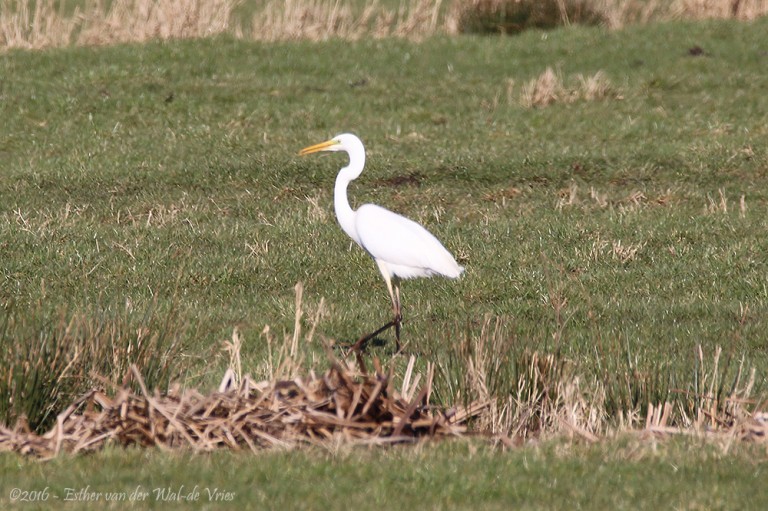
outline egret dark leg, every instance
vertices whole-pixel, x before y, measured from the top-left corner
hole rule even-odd
[[[396,277],[394,280],[394,290],[393,297],[394,313],[394,317],[393,321],[395,328],[397,353],[401,352],[400,335],[402,316],[401,310],[400,295],[399,281]]]
[[[401,323],[402,319],[400,303],[399,280],[397,277],[392,277],[386,267],[380,261],[376,261],[385,280],[392,303],[394,316],[393,320],[384,325],[380,328],[372,333],[359,338],[352,348],[354,351],[358,351],[369,341],[384,331],[392,327],[395,327],[397,353],[401,352],[400,337]]]
[[[360,351],[365,344],[376,336],[394,326],[399,331],[399,325],[393,320],[384,325],[375,331],[360,338],[356,342],[352,347],[352,351]],[[399,349],[399,339],[398,341],[398,351]]]

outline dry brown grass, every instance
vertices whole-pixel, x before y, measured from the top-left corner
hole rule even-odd
[[[224,33],[230,30],[230,17],[241,0],[114,0],[108,9],[102,0],[94,0],[84,12],[84,20],[76,42],[81,45],[100,45],[131,42],[142,42],[154,39],[171,39],[200,38]]]
[[[555,437],[591,442],[625,433],[656,439],[680,435],[694,435],[717,442],[727,449],[735,442],[768,442],[768,417],[763,404],[754,400],[755,372],[739,364],[734,377],[729,375],[730,360],[722,361],[720,349],[710,359],[699,349],[696,378],[690,388],[674,390],[669,396],[683,395],[682,399],[631,405],[612,417],[608,410],[608,393],[617,391],[606,381],[583,381],[575,370],[575,365],[556,352],[545,354],[524,349],[506,334],[504,321],[487,317],[479,334],[453,344],[446,358],[427,365],[423,374],[415,370],[416,356],[410,356],[403,372],[398,374],[395,358],[386,369],[375,357],[370,371],[361,353],[338,358],[328,344],[324,343],[329,368],[321,373],[306,365],[298,344],[312,343],[322,304],[317,310],[308,334],[302,333],[302,286],[296,285],[296,324],[294,332],[283,336],[281,343],[265,328],[268,351],[265,379],[257,381],[244,373],[240,352],[244,340],[236,328],[224,347],[230,364],[216,391],[206,393],[172,384],[166,392],[151,391],[135,363],[126,370],[122,381],[95,379],[103,384],[84,393],[57,415],[55,425],[43,435],[32,432],[23,416],[13,428],[0,424],[0,450],[46,458],[54,457],[63,452],[82,453],[100,449],[109,444],[191,449],[196,450],[290,448],[306,445],[372,444],[379,445],[408,442],[423,438],[454,438],[470,433],[510,447],[538,438]],[[639,374],[633,369],[623,376],[631,386]],[[443,406],[435,406],[435,393],[443,395]],[[459,405],[444,404],[449,393],[451,400]]]
[[[269,2],[259,14],[254,16],[252,20],[252,37],[257,40],[269,41],[299,39],[323,40],[334,35],[341,38],[350,39],[356,39],[369,30],[369,26],[373,13],[371,9],[367,7],[361,14],[356,14],[349,5],[341,5],[337,2],[324,0],[287,0],[283,2],[277,1]]]
[[[381,7],[376,0],[367,4],[361,9],[333,0],[273,0],[252,17],[251,36],[254,40],[269,41],[306,39],[320,41],[335,38],[354,40],[367,36],[376,38],[391,37],[399,37],[418,39],[434,34],[439,30],[438,17],[442,0],[421,0],[411,3],[404,3],[396,10]]]
[[[233,13],[243,0],[116,0],[108,5],[104,0],[87,0],[85,7],[66,12],[62,6],[66,3],[55,0],[11,0],[0,4],[0,49],[21,48],[34,49],[72,45],[98,45],[146,41],[152,39],[197,38],[226,33],[236,37],[263,41],[348,39],[398,37],[419,40],[438,33],[493,32],[509,33],[532,27],[546,28],[561,25],[585,23],[620,28],[629,24],[676,19],[733,18],[749,21],[768,13],[768,0],[607,0],[455,0],[444,6],[442,0],[422,0],[402,4],[396,9],[386,7],[373,0],[361,7],[338,0],[271,0],[255,13],[246,32],[233,18]]]
[[[768,413],[765,408],[767,402],[756,400],[753,395],[756,381],[754,369],[747,371],[742,360],[733,378],[726,381],[723,365],[729,365],[729,360],[721,361],[722,349],[718,347],[709,361],[699,345],[697,356],[699,368],[692,389],[685,391],[677,391],[686,395],[686,400],[678,400],[676,404],[666,402],[648,406],[644,422],[632,424],[641,435],[651,435],[657,438],[671,436],[695,436],[710,440],[722,446],[726,453],[735,442],[745,441],[768,443]]]
[[[593,101],[620,97],[619,93],[615,90],[606,74],[600,71],[591,76],[585,76],[580,74],[565,80],[549,66],[545,71],[535,78],[523,85],[519,101],[521,105],[527,108],[544,107],[551,104],[561,102],[569,103],[580,100]],[[510,92],[507,97],[511,97]]]
[[[415,357],[411,356],[399,384],[395,384],[394,362],[385,371],[377,359],[373,360],[374,371],[369,372],[360,355],[342,360],[325,344],[329,369],[320,374],[305,366],[299,348],[299,342],[312,343],[322,304],[307,335],[302,335],[303,289],[300,283],[296,286],[295,332],[284,336],[280,347],[267,328],[264,333],[268,342],[267,379],[256,381],[244,373],[240,352],[244,341],[237,328],[223,346],[229,357],[229,366],[217,390],[206,394],[174,385],[166,392],[150,391],[136,364],[126,371],[121,386],[102,378],[110,392],[103,387],[88,391],[57,415],[54,427],[44,434],[32,432],[22,416],[12,429],[0,424],[0,452],[9,451],[45,458],[54,457],[63,452],[78,453],[100,449],[108,443],[169,448],[190,448],[200,452],[219,448],[260,450],[266,448],[287,448],[301,445],[384,444],[408,442],[424,437],[460,436],[466,432],[466,423],[482,411],[486,404],[478,401],[467,406],[440,408],[431,405],[435,366],[428,365],[425,376],[414,371]]]
[[[516,445],[533,438],[560,436],[576,437],[590,441],[596,440],[607,431],[608,418],[605,412],[605,393],[601,385],[584,383],[574,371],[574,365],[559,355],[526,350],[518,351],[515,341],[507,335],[504,321],[487,317],[479,334],[452,345],[452,352],[446,361],[438,365],[440,382],[455,381],[451,399],[468,404],[479,403],[485,405],[471,423],[473,429],[505,444]]]
[[[28,430],[22,422],[12,429],[0,426],[0,450],[50,458],[62,452],[78,453],[98,450],[108,443],[169,448],[191,448],[198,451],[208,451],[219,448],[259,450],[272,447],[287,448],[305,444],[388,444],[412,441],[420,437],[459,436],[465,432],[464,422],[481,408],[437,410],[428,406],[431,380],[419,387],[405,379],[401,391],[395,388],[390,373],[361,374],[344,363],[334,360],[331,368],[320,376],[311,371],[303,377],[255,382],[246,376],[237,388],[230,384],[220,391],[204,395],[194,389],[172,390],[164,395],[149,392],[137,368],[133,366],[130,373],[141,389],[137,394],[122,386],[113,399],[100,390],[89,391],[58,415],[55,427],[45,434],[38,435]]]
[[[673,5],[672,11],[675,16],[682,18],[702,19],[719,18],[733,18],[743,20],[752,20],[765,15],[768,11],[768,0],[677,0]]]
[[[72,15],[67,15],[57,8],[55,0],[40,0],[36,2],[25,1],[0,3],[0,49],[16,48],[37,49],[47,47],[59,47],[71,44],[73,34],[79,25],[78,17],[81,12],[75,11]]]
[[[546,106],[556,102],[565,98],[566,94],[561,78],[556,74],[552,68],[548,67],[541,75],[525,84],[521,94],[520,101],[522,105],[529,108]]]
[[[0,49],[21,48],[34,49],[72,45],[101,45],[134,42],[142,42],[153,39],[198,38],[229,32],[231,15],[241,0],[115,0],[108,5],[102,0],[88,0],[83,8],[75,8],[71,13],[64,10],[65,3],[54,0],[13,0],[0,4]]]
[[[740,363],[732,375],[729,360],[723,361],[720,348],[709,357],[699,348],[696,373],[687,389],[656,389],[644,372],[632,367],[616,371],[615,377],[586,379],[579,375],[574,364],[556,352],[544,354],[518,347],[519,342],[509,335],[503,320],[486,318],[480,333],[453,344],[450,353],[437,363],[437,377],[441,393],[450,392],[452,401],[463,402],[469,408],[478,403],[483,405],[470,424],[471,429],[505,445],[517,445],[535,438],[565,437],[590,442],[627,433],[663,438],[678,435],[694,435],[726,443],[734,441],[768,442],[768,415],[765,410],[766,403],[754,398],[755,373]],[[556,315],[563,317],[565,304],[554,289],[551,302]],[[640,399],[635,402],[622,394],[629,388],[639,391]],[[622,245],[608,247],[616,257],[625,257]],[[621,403],[619,410],[614,409],[617,402]]]

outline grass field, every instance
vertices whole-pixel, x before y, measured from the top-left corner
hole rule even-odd
[[[438,37],[419,43],[396,40],[258,44],[224,38],[93,49],[74,48],[0,54],[0,253],[3,341],[8,365],[73,321],[114,341],[109,350],[78,353],[79,370],[60,381],[74,388],[89,384],[92,368],[111,381],[121,382],[126,366],[125,345],[158,335],[149,354],[167,354],[166,377],[208,389],[219,381],[230,360],[222,347],[236,325],[243,332],[243,369],[257,377],[270,375],[269,343],[295,331],[295,283],[303,282],[303,333],[315,326],[313,341],[300,345],[308,366],[325,367],[321,340],[351,341],[387,320],[390,310],[385,288],[372,261],[339,231],[332,210],[332,182],[344,156],[298,158],[298,149],[344,131],[355,131],[368,145],[368,169],[350,188],[352,203],[379,203],[428,225],[468,270],[460,281],[426,280],[403,283],[404,337],[420,366],[437,363],[436,395],[443,405],[465,397],[460,344],[483,338],[482,325],[498,321],[502,361],[518,360],[526,351],[554,354],[584,381],[606,389],[604,430],[619,424],[618,412],[641,415],[648,403],[675,402],[681,423],[701,402],[706,382],[728,394],[740,363],[756,372],[753,399],[766,395],[767,354],[766,225],[768,221],[768,49],[764,19],[748,24],[727,21],[649,25],[615,32],[577,27],[510,38]],[[42,465],[3,454],[3,503],[12,484],[32,490],[90,484],[109,490],[215,482],[236,494],[235,506],[253,501],[280,508],[301,506],[340,507],[345,501],[373,508],[387,495],[408,506],[559,508],[566,501],[587,508],[677,507],[694,509],[763,508],[756,486],[765,470],[766,450],[742,445],[729,451],[693,440],[633,449],[616,440],[588,447],[553,440],[502,454],[482,445],[425,446],[417,450],[273,453],[255,457],[221,453],[199,456],[116,450]],[[565,87],[550,105],[528,107],[525,90],[550,66]],[[598,100],[578,96],[582,79],[603,72],[611,85]],[[496,393],[516,386],[513,369],[501,368],[493,378]],[[368,352],[389,361],[393,345],[387,341]],[[446,488],[453,501],[428,492],[433,482]],[[716,348],[724,349],[720,367],[713,369]],[[660,487],[669,498],[655,501],[650,495]]]
[[[725,456],[720,448],[697,441],[672,441],[653,446],[647,442],[626,438],[590,447],[554,442],[499,453],[485,445],[464,442],[370,451],[364,450],[269,452],[259,456],[218,452],[200,455],[173,453],[109,450],[92,457],[62,458],[43,464],[2,456],[0,466],[13,482],[2,483],[5,500],[13,486],[48,491],[47,502],[17,502],[14,509],[49,509],[53,506],[82,509],[124,509],[130,501],[135,509],[168,507],[210,509],[238,507],[265,509],[377,509],[385,505],[414,506],[429,509],[652,509],[656,508],[721,510],[736,509],[763,509],[768,502],[761,488],[766,472],[764,448],[738,446]],[[126,501],[107,502],[107,492],[113,492],[118,499],[124,492]],[[85,501],[83,495],[103,493],[99,500]],[[105,464],[111,470],[94,470],[95,463]],[[149,493],[142,502],[137,495],[142,493]]]

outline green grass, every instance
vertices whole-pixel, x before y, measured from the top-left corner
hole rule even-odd
[[[106,493],[124,494],[127,501],[135,491],[148,493],[144,501],[133,501],[131,509],[155,509],[168,506],[160,497],[174,491],[186,496],[198,489],[194,508],[209,509],[244,507],[275,509],[377,509],[384,505],[413,506],[431,509],[563,509],[618,509],[763,509],[768,503],[765,492],[758,490],[766,473],[765,450],[737,445],[726,455],[722,448],[698,440],[674,441],[653,446],[647,442],[625,437],[603,445],[585,446],[553,441],[503,452],[476,441],[379,450],[355,449],[272,452],[261,455],[222,453],[201,454],[109,449],[92,457],[60,458],[45,464],[5,456],[0,458],[0,467],[7,476],[0,485],[0,502],[8,505],[13,487],[37,492],[48,488],[48,502],[15,504],[26,509],[48,509],[61,506],[68,493],[72,499],[82,490],[103,495],[98,502],[78,502],[77,509],[125,509],[127,504],[106,503]],[[215,489],[232,494],[230,502],[209,502]],[[122,467],[119,471],[95,470],[97,465]],[[181,500],[176,506],[194,505]]]
[[[228,358],[221,348],[236,324],[244,334],[243,367],[257,377],[265,374],[265,323],[279,336],[293,330],[295,282],[304,283],[305,328],[324,302],[315,336],[350,342],[389,319],[387,291],[372,261],[338,229],[332,210],[332,182],[344,156],[297,157],[298,149],[344,131],[356,131],[368,148],[368,169],[349,189],[352,203],[378,202],[428,225],[468,270],[460,281],[426,280],[403,283],[404,339],[426,361],[444,362],[460,338],[477,336],[485,316],[499,317],[514,349],[559,352],[587,379],[605,381],[616,395],[637,390],[636,407],[691,389],[697,373],[696,346],[701,345],[709,362],[718,345],[733,361],[724,380],[731,378],[737,359],[757,369],[757,387],[766,385],[768,171],[768,108],[765,35],[768,20],[747,24],[728,22],[653,25],[614,32],[583,28],[527,33],[515,38],[434,38],[419,44],[394,40],[260,45],[225,38],[96,49],[79,48],[7,53],[0,60],[0,185],[0,301],[3,315],[26,318],[25,325],[45,324],[45,318],[84,312],[101,319],[150,310],[183,326],[184,383],[210,388],[222,377]],[[668,461],[635,464],[576,450],[575,454],[547,460],[567,491],[584,491],[581,475],[603,470],[615,482],[594,488],[608,509],[624,469],[642,474],[628,478],[626,492],[651,492],[651,474]],[[518,101],[521,87],[551,65],[566,79],[605,71],[621,98],[526,109]],[[135,467],[161,470],[162,455],[114,452],[38,466],[4,455],[1,463],[48,476],[59,487],[72,480],[66,463],[108,466],[98,474],[109,487],[136,480]],[[233,472],[278,474],[296,454],[214,455],[170,462],[178,477],[213,481],[223,464]],[[311,476],[333,472],[324,456],[307,455],[307,478],[270,491],[327,499],[312,492],[348,491],[368,503],[343,477],[317,489]],[[733,479],[716,460],[682,448],[677,454],[693,472],[681,494],[698,495],[696,476],[706,472],[716,490]],[[426,448],[427,455],[448,461],[426,465],[421,475],[446,480],[465,463],[463,454]],[[396,454],[376,451],[362,471],[402,465]],[[417,492],[398,493],[396,480],[383,479],[381,492],[423,504]],[[525,454],[487,455],[482,464],[507,464]],[[231,485],[240,496],[255,492],[240,474]],[[318,341],[301,347],[311,360],[324,358]],[[625,372],[653,388],[623,389]],[[517,500],[503,492],[488,508]],[[371,350],[388,360],[391,343]],[[542,466],[532,486],[549,480]],[[693,57],[687,49],[699,45],[706,55]],[[516,84],[508,102],[508,79]],[[735,457],[727,462],[749,471]]]

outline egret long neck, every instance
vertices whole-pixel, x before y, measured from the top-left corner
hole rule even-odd
[[[334,197],[334,202],[335,212],[339,223],[342,228],[356,243],[361,244],[356,231],[355,222],[355,213],[348,202],[347,195],[347,186],[350,180],[344,178],[343,172],[340,172],[336,179]]]
[[[365,152],[361,143],[359,148],[355,147],[348,149],[350,160],[349,165],[341,169],[336,179],[334,193],[334,202],[335,212],[339,223],[343,230],[359,245],[361,244],[355,224],[355,212],[350,206],[347,195],[347,188],[349,183],[361,175],[365,162]]]

